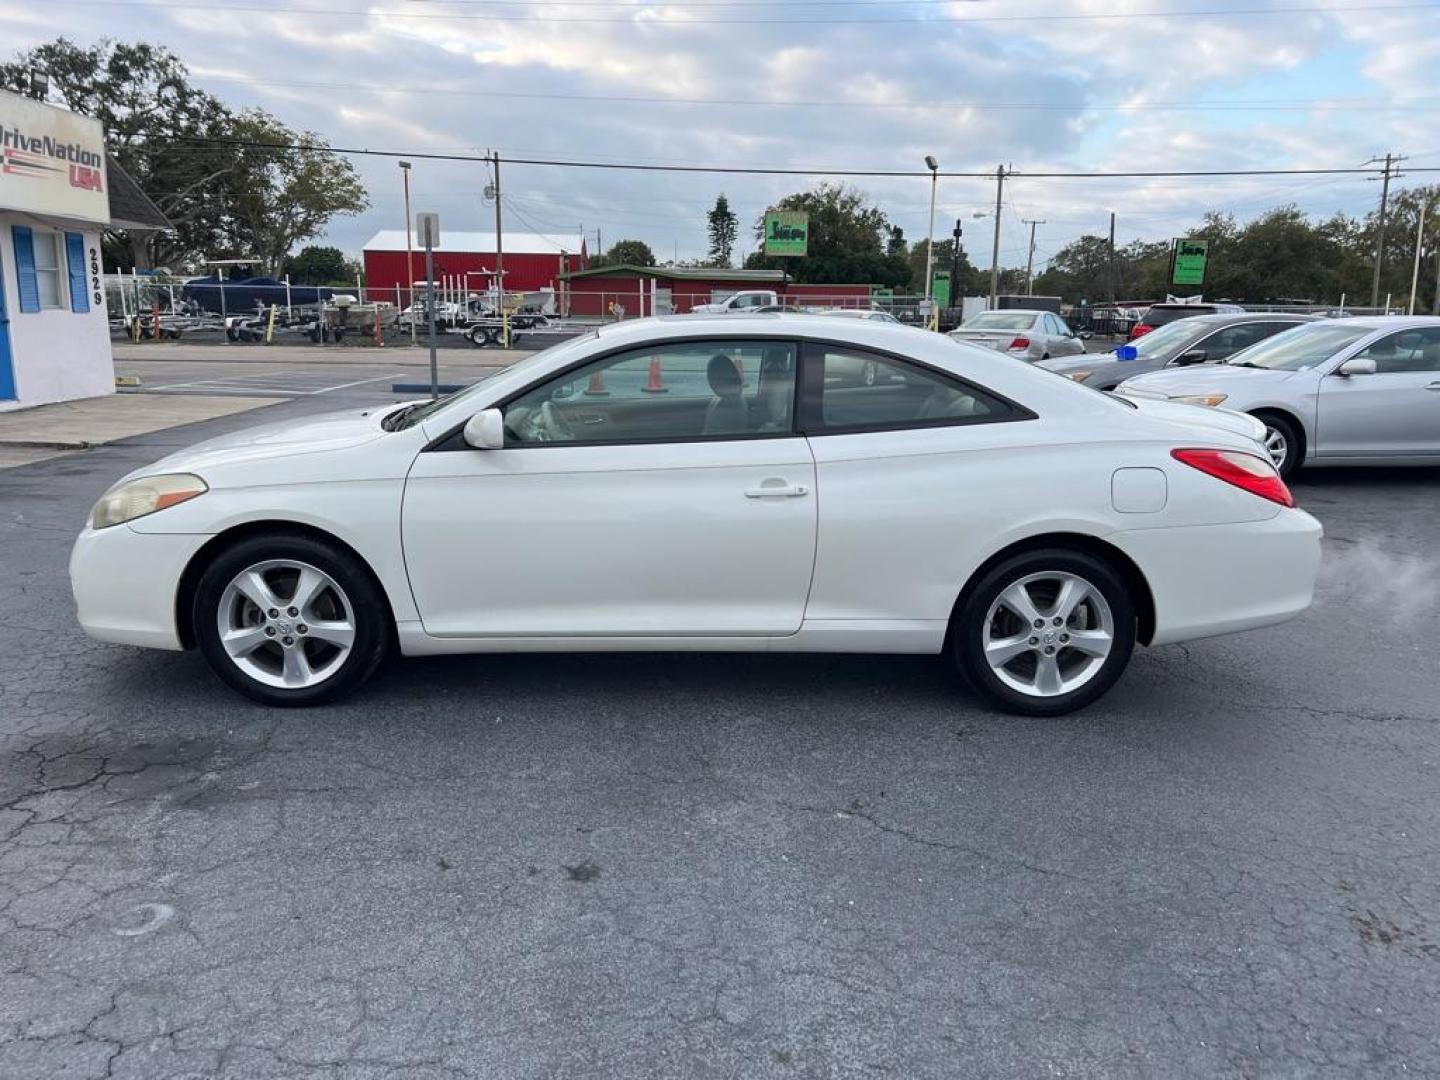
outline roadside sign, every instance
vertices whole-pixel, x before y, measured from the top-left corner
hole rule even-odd
[[[423,213],[416,214],[416,228],[417,240],[422,247],[438,247],[440,243],[440,229],[438,213]]]
[[[763,223],[764,255],[802,257],[808,253],[808,213],[800,211],[782,211],[772,210],[766,212]]]
[[[1208,250],[1208,240],[1181,238],[1173,241],[1173,261],[1171,283],[1175,285],[1204,285]]]
[[[951,279],[950,272],[936,270],[933,275],[932,286],[932,295],[936,303],[942,308],[947,308],[951,306]]]

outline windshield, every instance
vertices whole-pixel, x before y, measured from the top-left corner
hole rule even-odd
[[[1373,332],[1375,327],[1327,323],[1313,323],[1299,326],[1277,334],[1235,354],[1223,362],[1232,365],[1291,371],[1307,370],[1325,361],[1339,351]]]
[[[1184,352],[1185,347],[1213,329],[1212,324],[1194,319],[1169,322],[1129,343],[1137,352],[1139,358],[1156,358]]]
[[[1015,330],[1027,329],[1032,325],[1035,317],[1033,313],[997,312],[980,313],[963,324],[964,329],[974,329]]]
[[[423,421],[453,403],[459,402],[475,394],[489,382],[501,375],[523,372],[573,350],[579,351],[597,337],[597,332],[592,331],[559,343],[525,358],[509,366],[497,370],[465,388],[432,401],[418,402],[387,416],[383,424],[386,430],[393,431],[403,430]]]

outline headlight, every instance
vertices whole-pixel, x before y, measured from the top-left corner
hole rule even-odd
[[[127,522],[192,499],[208,490],[206,483],[198,476],[181,473],[140,478],[120,485],[105,493],[95,505],[90,514],[90,526],[94,529],[101,529]]]
[[[1064,375],[1073,381],[1082,382],[1089,378],[1093,373],[1087,370],[1081,370],[1079,371],[1065,372]]]
[[[1208,407],[1216,407],[1225,401],[1228,395],[1221,393],[1212,393],[1209,394],[1171,396],[1168,400],[1187,404]]]

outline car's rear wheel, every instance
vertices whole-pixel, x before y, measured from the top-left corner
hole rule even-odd
[[[1076,710],[1098,699],[1115,683],[1127,664],[1135,642],[1135,603],[1123,578],[1106,562],[1085,552],[1060,548],[1023,552],[992,568],[969,590],[952,626],[951,645],[955,661],[971,685],[990,703],[1006,711],[1035,716],[1053,716]]]
[[[372,578],[356,557],[336,546],[309,536],[254,536],[226,550],[205,570],[196,589],[193,626],[200,649],[215,672],[233,688],[263,704],[289,706],[317,704],[343,696],[367,679],[383,656],[390,634],[389,610]]]
[[[1298,469],[1301,444],[1301,438],[1295,424],[1285,417],[1272,413],[1257,413],[1256,417],[1264,423],[1266,428],[1263,440],[1266,451],[1282,478],[1288,478]]]

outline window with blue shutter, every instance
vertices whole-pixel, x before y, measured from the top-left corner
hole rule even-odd
[[[15,224],[12,228],[13,245],[17,272],[19,309],[22,313],[37,312],[41,310],[41,306],[35,260],[32,228]]]
[[[77,232],[66,232],[65,239],[72,311],[76,313],[89,313],[90,307],[87,283],[84,235]]]

